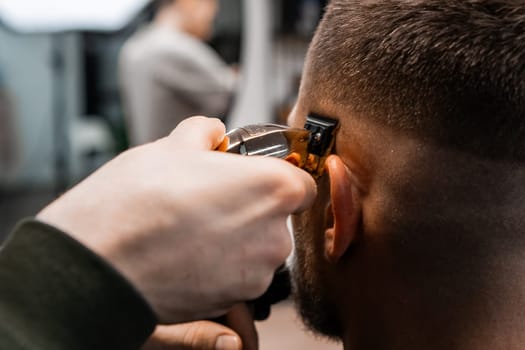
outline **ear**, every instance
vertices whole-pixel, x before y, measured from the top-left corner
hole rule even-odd
[[[331,216],[330,227],[325,228],[325,255],[328,261],[332,263],[337,263],[348,249],[358,239],[357,235],[358,227],[361,216],[361,203],[358,188],[341,158],[335,155],[331,155],[325,162],[325,168],[328,174],[330,185],[330,205],[328,209],[327,215]]]

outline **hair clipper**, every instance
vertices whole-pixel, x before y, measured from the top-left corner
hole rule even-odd
[[[225,140],[218,150],[248,156],[267,156],[281,158],[308,172],[316,179],[323,174],[325,161],[332,151],[335,141],[335,135],[339,125],[339,121],[317,115],[311,114],[307,118],[304,128],[295,128],[274,124],[265,124],[251,125],[235,129],[227,133]],[[256,320],[263,320],[269,317],[271,305],[288,298],[291,292],[291,285],[289,272],[285,267],[281,267],[276,273],[268,290],[259,298],[248,303],[252,310]]]
[[[227,133],[225,141],[219,149],[231,153],[249,156],[267,156],[281,158],[307,171],[316,179],[324,173],[324,162],[332,151],[335,141],[335,134],[339,125],[338,121],[317,115],[311,114],[307,118],[304,128],[295,128],[274,124],[263,124],[251,125],[235,129]]]

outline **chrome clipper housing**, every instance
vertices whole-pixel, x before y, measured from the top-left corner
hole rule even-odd
[[[284,159],[305,170],[317,178],[324,173],[324,162],[333,149],[337,129],[339,124],[336,120],[312,114],[307,117],[304,128],[295,128],[274,124],[264,124],[250,125],[235,129],[226,134],[229,143],[226,152],[250,156],[270,156]]]

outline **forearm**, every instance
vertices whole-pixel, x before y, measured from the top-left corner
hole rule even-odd
[[[157,321],[150,307],[126,280],[101,258],[65,234],[52,227],[33,220],[28,220],[19,225],[0,251],[0,348],[19,349],[99,349],[103,348],[122,349],[138,349],[152,332]]]

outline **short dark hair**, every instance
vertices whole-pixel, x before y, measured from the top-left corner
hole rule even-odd
[[[347,105],[356,116],[374,118],[387,125],[444,145],[490,158],[525,161],[525,7],[520,0],[331,0],[311,46],[308,59],[309,92],[320,98],[330,98],[334,103]]]

